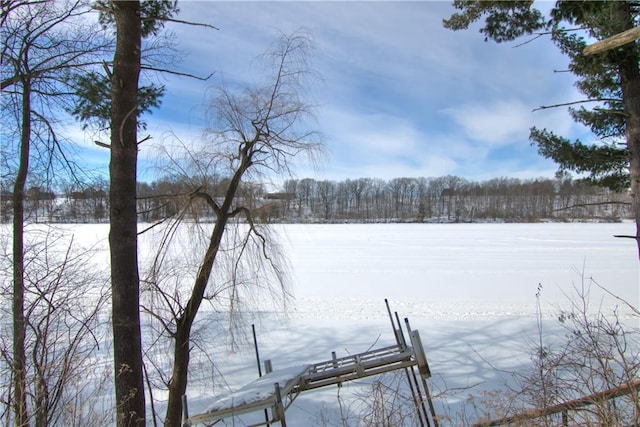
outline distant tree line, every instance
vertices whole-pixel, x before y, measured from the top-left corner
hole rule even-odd
[[[338,182],[307,179],[286,181],[284,188],[281,218],[292,221],[319,221],[398,222],[451,222],[496,221],[533,222],[546,219],[559,220],[595,220],[614,221],[632,217],[629,196],[572,179],[566,175],[560,175],[554,179],[536,179],[498,178],[482,182],[471,181],[455,176],[447,176],[435,178],[395,178],[388,181],[380,179],[363,178]]]
[[[255,217],[264,222],[532,222],[544,220],[564,221],[585,220],[614,221],[633,218],[629,195],[576,180],[565,174],[559,174],[555,179],[543,178],[534,179],[500,178],[477,182],[454,176],[431,178],[396,178],[389,180],[374,178],[347,179],[343,181],[317,180],[311,178],[286,180],[278,192],[268,192],[262,184],[242,183],[238,200],[256,212]],[[70,187],[57,194],[50,190],[32,186],[27,193],[26,213],[32,222],[108,222],[108,183],[98,182],[85,188]],[[165,178],[149,183],[138,183],[138,217],[140,222],[152,222],[179,215],[189,218],[207,221],[211,212],[204,201],[192,200],[193,184],[180,179]],[[222,197],[229,183],[228,178],[209,177],[203,184],[214,197]],[[6,223],[11,217],[11,194],[4,190],[0,198],[1,220]]]

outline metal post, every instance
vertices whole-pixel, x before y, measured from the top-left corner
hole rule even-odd
[[[254,347],[256,356],[259,377],[262,377],[262,373],[260,359],[258,345],[255,327],[254,323],[250,326],[252,327],[252,331],[254,343]]]
[[[331,352],[333,364],[333,368],[336,369],[338,368],[337,358],[335,350]],[[341,388],[342,384],[342,382],[338,382],[337,384],[338,388]]]
[[[391,322],[392,327],[396,341],[399,346],[401,345],[401,340],[399,335],[400,331],[397,330],[394,321],[391,310],[390,309],[389,303],[387,299],[384,299],[387,310],[389,318]]]
[[[425,404],[425,400],[422,395],[418,381],[415,373],[414,366],[411,366],[409,369],[416,389],[420,404],[420,408],[417,408],[418,410],[422,409],[422,412],[426,421],[428,427],[432,426],[430,425],[428,413]],[[416,350],[416,346],[413,340],[413,336],[407,318],[405,318],[405,322],[413,348],[413,354],[420,367],[420,359],[418,356],[418,350]]]
[[[282,427],[286,427],[286,423],[283,403],[280,388],[278,383],[275,383],[274,386],[275,388],[276,406],[275,410],[277,419],[280,421]]]
[[[424,389],[432,419],[435,427],[439,427],[439,424],[426,379],[426,377],[430,377],[431,375],[430,369],[428,365],[428,361],[426,357],[418,331],[412,331],[409,322],[408,318],[405,318],[405,323],[411,339],[414,350],[414,354],[418,355],[418,351],[419,351],[420,357],[424,359],[423,361],[424,365],[421,369],[419,364],[419,367],[422,384]],[[420,350],[416,350],[416,346],[418,346]]]
[[[255,352],[256,356],[259,377],[262,377],[262,372],[259,353],[258,345],[255,327],[255,323],[250,326],[252,327],[252,331],[254,343]],[[269,427],[269,418],[267,409],[264,409],[264,411],[266,426]]]
[[[400,319],[397,312],[394,312],[398,328],[399,334],[403,349],[406,349],[407,345],[407,343],[403,333],[401,324]]]
[[[189,427],[189,425],[186,421],[189,417],[189,412],[188,410],[187,397],[185,393],[182,397],[183,418],[183,427]]]
[[[389,303],[387,299],[384,299],[390,321],[392,326],[398,347],[402,349],[407,347],[402,345],[403,338],[401,336],[402,331],[397,329],[394,320],[390,307]],[[423,417],[419,409],[419,403],[412,383],[410,379],[409,373],[407,368],[404,368],[405,375],[410,389],[420,424],[421,427],[424,427]]]

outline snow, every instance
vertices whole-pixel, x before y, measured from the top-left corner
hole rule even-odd
[[[205,412],[212,412],[221,411],[244,406],[268,400],[272,400],[275,398],[275,384],[278,384],[282,394],[290,388],[293,382],[309,369],[310,365],[299,365],[273,371],[264,375],[256,380],[234,392],[226,395],[213,403]]]
[[[270,317],[259,322],[258,337],[262,359],[271,359],[275,366],[284,367],[330,359],[331,350],[339,357],[393,344],[394,338],[383,300],[388,297],[392,309],[410,320],[412,328],[419,329],[434,378],[430,380],[437,412],[459,420],[469,410],[469,401],[486,391],[503,387],[512,380],[508,372],[521,371],[531,365],[530,352],[537,336],[536,295],[541,285],[540,300],[545,335],[549,340],[564,333],[554,322],[558,309],[569,302],[568,298],[591,279],[632,304],[640,305],[640,286],[637,254],[634,241],[612,237],[618,234],[632,234],[634,224],[379,224],[291,225],[277,226],[292,267],[294,301],[286,318]],[[367,394],[367,381],[301,394],[287,411],[287,422],[292,425],[339,425],[339,397],[356,413],[360,402],[354,395]],[[249,345],[245,350],[229,356],[221,367],[232,390],[257,377],[255,357]],[[592,284],[590,297],[595,309],[606,311],[618,307],[628,321],[638,324],[621,303]],[[195,385],[188,390],[193,411],[208,395]],[[240,418],[240,424],[250,422],[251,418]]]
[[[437,412],[458,419],[474,416],[473,401],[485,391],[499,388],[513,380],[510,374],[530,367],[530,352],[538,337],[538,308],[541,312],[544,338],[552,340],[564,333],[554,320],[559,311],[581,288],[588,290],[592,309],[610,313],[616,307],[622,320],[640,328],[640,320],[614,295],[640,307],[640,277],[636,242],[612,236],[635,234],[633,222],[609,224],[583,223],[497,224],[354,224],[274,225],[290,262],[292,299],[286,312],[247,313],[244,340],[237,351],[231,351],[219,327],[215,327],[216,315],[204,307],[199,318],[202,322],[191,363],[188,396],[191,416],[211,408],[218,397],[227,395],[227,400],[248,399],[246,394],[229,395],[258,378],[250,325],[256,323],[261,361],[270,359],[276,371],[290,373],[310,364],[330,359],[332,350],[340,357],[396,343],[383,300],[388,298],[391,308],[420,332],[433,376],[429,381]],[[361,381],[301,394],[286,412],[288,425],[338,425],[340,414],[357,414],[371,381]],[[60,225],[60,229],[79,242],[98,251],[92,259],[97,268],[107,268],[109,262],[107,241],[108,225]],[[148,259],[158,243],[144,235],[140,239],[141,260]],[[229,422],[244,426],[251,418],[241,417]],[[252,398],[259,399],[268,391],[260,386]],[[349,425],[358,425],[356,417]]]
[[[288,239],[287,251],[294,267],[295,295],[299,298],[366,298],[378,301],[387,298],[413,304],[439,302],[433,309],[440,311],[451,302],[457,307],[462,303],[485,308],[496,306],[496,312],[503,312],[506,306],[531,308],[538,284],[544,285],[544,295],[552,301],[561,300],[579,278],[581,272],[593,277],[614,293],[628,300],[638,302],[638,264],[634,240],[613,238],[613,234],[633,234],[633,224],[570,224],[545,223],[541,224],[461,224],[293,225],[284,227],[283,233]]]

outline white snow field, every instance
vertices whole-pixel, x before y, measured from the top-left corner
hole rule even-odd
[[[622,317],[637,327],[639,322],[622,303],[591,283],[591,278],[612,293],[640,307],[640,287],[637,251],[633,240],[612,237],[633,234],[635,224],[541,223],[535,224],[323,224],[274,225],[291,265],[291,291],[294,297],[286,314],[264,314],[246,321],[246,340],[239,350],[231,353],[217,346],[214,369],[199,358],[192,365],[195,378],[187,390],[190,414],[204,412],[212,403],[254,381],[258,374],[249,325],[255,321],[261,360],[270,359],[275,370],[330,360],[332,350],[340,357],[396,343],[383,300],[388,299],[392,310],[409,319],[412,328],[420,331],[433,376],[429,382],[438,414],[450,416],[450,425],[456,425],[462,418],[475,419],[471,396],[480,396],[483,391],[500,388],[510,381],[509,371],[520,371],[531,365],[530,354],[537,338],[536,293],[540,292],[539,302],[544,318],[544,333],[550,339],[561,332],[553,318],[583,284],[589,287],[592,309],[610,312],[617,305]],[[363,398],[369,394],[372,379],[301,393],[286,413],[288,426],[362,425]],[[245,415],[229,421],[227,425],[244,425],[261,420],[259,411],[255,417]],[[214,333],[209,336],[205,327],[201,332],[205,339],[223,341]],[[397,381],[406,382],[402,375]]]
[[[537,224],[377,224],[287,225],[277,226],[291,263],[294,299],[287,320],[268,319],[257,325],[261,360],[271,359],[275,369],[330,360],[332,350],[340,357],[395,343],[384,302],[388,298],[392,309],[410,320],[412,328],[420,331],[433,376],[429,381],[437,413],[450,417],[450,425],[458,425],[463,418],[474,419],[473,398],[484,391],[502,388],[511,378],[507,371],[521,371],[531,365],[530,354],[537,338],[536,293],[540,290],[540,305],[544,318],[543,331],[549,340],[563,332],[554,320],[560,307],[564,307],[583,285],[589,289],[592,309],[610,313],[617,306],[621,317],[637,328],[639,321],[624,304],[600,289],[590,279],[636,307],[640,306],[640,276],[635,241],[612,236],[633,234],[634,224],[541,223]],[[350,425],[360,425],[357,414],[362,412],[362,397],[370,392],[366,382],[301,394],[286,413],[288,425],[341,425],[339,395]],[[232,391],[236,390],[258,377],[254,349],[250,344],[218,365]],[[215,395],[225,392],[207,389],[205,384],[200,383],[188,390],[191,414],[204,410]],[[256,419],[240,418],[235,425],[241,425]]]
[[[395,343],[384,301],[387,297],[392,310],[409,319],[412,328],[419,330],[433,376],[429,381],[437,413],[450,419],[440,425],[459,425],[463,419],[474,419],[476,398],[487,390],[499,389],[512,380],[510,372],[524,370],[531,364],[530,353],[538,338],[537,300],[542,313],[544,338],[552,340],[563,333],[554,318],[583,285],[588,290],[591,309],[609,313],[617,306],[620,318],[637,329],[640,321],[623,302],[606,293],[598,285],[639,308],[640,304],[640,279],[637,249],[633,240],[612,236],[634,234],[635,224],[627,222],[611,224],[585,223],[494,224],[353,224],[273,225],[290,261],[292,294],[287,313],[268,311],[247,316],[238,348],[230,351],[228,340],[212,322],[199,325],[199,343],[205,343],[205,354],[192,358],[188,391],[189,414],[202,412],[221,397],[238,390],[258,377],[250,324],[255,323],[261,360],[271,359],[274,371],[330,360],[332,350],[340,357]],[[374,377],[365,381],[344,383],[341,388],[335,386],[300,394],[286,413],[288,426],[363,425],[362,416]],[[107,225],[59,226],[87,244],[98,244],[102,252],[94,258],[97,266],[108,267]],[[147,259],[155,248],[151,238],[141,237],[141,259]],[[216,425],[245,425],[256,420],[248,415]],[[204,308],[200,319],[224,318],[224,313],[215,314]],[[406,382],[404,376],[387,375],[387,381]]]

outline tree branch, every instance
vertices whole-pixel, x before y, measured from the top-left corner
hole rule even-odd
[[[630,116],[623,110],[606,109],[597,107],[596,108],[595,106],[594,111],[603,112],[601,113],[620,115],[626,117]]]
[[[195,197],[204,199],[207,204],[214,210],[215,214],[219,216],[222,213],[220,208],[213,198],[207,193],[203,192],[200,191],[202,187],[199,187],[192,192],[191,193],[191,197]]]
[[[164,17],[148,17],[141,20],[144,21],[158,21],[171,22],[188,25],[192,26],[196,26],[208,28],[216,30],[220,29],[210,24],[194,22],[181,20],[172,18]]]
[[[112,149],[111,148],[110,144],[107,144],[100,141],[95,140],[94,143],[100,147],[108,149]]]
[[[137,145],[141,145],[142,143],[147,141],[151,139],[152,139],[151,135],[147,135],[147,136],[142,139],[143,140],[138,141]]]
[[[202,81],[206,81],[212,77],[216,73],[212,72],[208,76],[204,77],[197,76],[193,74],[181,72],[149,66],[147,65],[141,65],[141,69],[159,72],[180,76],[192,78]]]
[[[139,235],[141,235],[162,224],[170,219],[172,217],[167,217],[149,226],[142,230],[137,233]],[[166,205],[166,204],[162,206],[160,207],[162,207]]]
[[[537,34],[533,37],[521,43],[514,46],[513,47],[513,48],[517,48],[523,46],[532,42],[545,35],[548,35],[552,33],[550,32],[545,32],[543,33],[539,33]]]
[[[586,56],[604,52],[624,45],[632,42],[640,37],[640,25],[610,37],[604,39],[584,48],[583,53]]]
[[[612,237],[619,238],[627,238],[636,240],[640,240],[640,237],[631,235],[615,235]]]
[[[577,101],[570,102],[557,104],[545,106],[541,106],[532,110],[534,112],[536,111],[559,107],[580,104],[584,103],[599,102],[620,102],[620,99],[606,98],[602,98],[600,99],[592,99]]]
[[[610,201],[606,202],[598,202],[588,203],[576,204],[568,206],[562,208],[554,209],[554,213],[555,212],[572,209],[578,207],[596,206],[609,205],[631,205],[631,202],[613,201]]]

